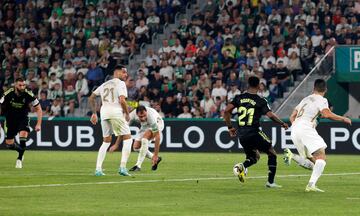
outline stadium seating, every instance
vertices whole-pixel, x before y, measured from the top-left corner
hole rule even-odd
[[[318,60],[322,58],[329,48],[337,44],[360,44],[359,35],[360,3],[353,1],[309,0],[278,1],[244,0],[195,1],[187,0],[139,0],[125,1],[105,0],[49,1],[3,0],[0,8],[0,54],[1,70],[0,83],[2,92],[10,87],[14,79],[21,76],[25,77],[30,89],[39,97],[46,116],[85,116],[88,110],[87,97],[93,89],[109,78],[115,65],[119,63],[128,65],[130,76],[127,83],[131,95],[130,100],[154,107],[166,117],[176,117],[188,109],[193,117],[221,117],[227,102],[246,88],[246,82],[249,76],[257,76],[261,78],[261,89],[259,93],[275,106],[279,106],[283,97],[287,97],[303,77],[313,69]],[[328,68],[324,73],[330,73]]]

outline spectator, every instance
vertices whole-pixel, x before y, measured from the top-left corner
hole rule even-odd
[[[58,97],[53,101],[50,111],[50,116],[58,117],[61,116],[62,109],[61,106],[61,101],[60,97]]]
[[[210,108],[215,105],[214,101],[211,96],[210,91],[210,89],[209,88],[205,88],[204,91],[204,96],[200,103],[200,105],[202,113],[206,114],[210,112]]]
[[[136,87],[134,79],[130,77],[127,81],[126,83],[128,92],[128,100],[132,101],[136,101],[138,99],[139,93],[139,89]]]
[[[161,110],[163,111],[166,118],[171,118],[177,116],[177,110],[176,106],[177,106],[175,101],[174,100],[172,95],[169,95],[165,97],[167,99],[162,103]]]
[[[77,80],[75,86],[75,91],[77,92],[78,98],[78,100],[79,104],[81,102],[83,97],[86,97],[89,93],[88,83],[83,74],[81,72],[77,74]]]
[[[182,113],[181,113],[176,117],[181,118],[192,118],[192,114],[190,113],[189,112],[189,107],[187,106],[182,106]]]
[[[101,68],[96,65],[98,64],[94,61],[90,62],[90,67],[87,73],[86,72],[86,77],[88,81],[89,89],[92,90],[93,90],[94,87],[99,86],[100,86],[104,79],[104,77],[103,72]]]
[[[231,102],[235,97],[236,95],[240,95],[241,93],[241,91],[239,90],[237,85],[233,83],[230,85],[230,89],[227,93],[227,102]]]
[[[138,73],[138,77],[136,81],[136,85],[135,85],[137,89],[139,89],[143,86],[147,87],[149,83],[149,81],[145,76],[145,72],[144,74],[143,70],[139,70]]]
[[[43,112],[43,116],[48,116],[50,114],[51,102],[47,97],[47,91],[40,91],[40,97],[39,102],[41,106]]]

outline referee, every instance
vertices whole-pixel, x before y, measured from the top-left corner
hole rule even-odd
[[[4,128],[6,135],[5,143],[8,149],[15,150],[18,152],[18,157],[16,163],[16,168],[22,168],[23,157],[26,147],[26,142],[28,135],[30,131],[28,114],[30,110],[30,106],[33,106],[35,108],[37,115],[37,123],[35,127],[35,131],[40,131],[42,120],[42,111],[41,106],[37,98],[33,94],[32,92],[27,90],[25,82],[23,78],[16,79],[14,88],[11,88],[6,91],[0,99],[1,108],[1,112],[5,117]],[[19,132],[20,140],[20,145],[15,143],[14,138]]]

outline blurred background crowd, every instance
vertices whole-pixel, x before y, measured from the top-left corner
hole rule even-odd
[[[149,48],[146,55],[138,69],[129,72],[130,77],[126,80],[130,106],[138,103],[154,107],[165,117],[194,118],[221,118],[228,102],[246,89],[247,77],[258,76],[261,80],[260,95],[268,99],[269,103],[283,96],[284,92],[298,80],[303,78],[332,46],[343,45],[360,44],[360,0],[205,0],[200,4],[195,1],[179,0],[68,0],[60,1],[38,0],[18,0],[10,1],[2,0],[0,6],[0,80],[1,92],[10,88],[17,77],[24,77],[30,90],[38,97],[46,116],[85,116],[88,112],[87,98],[96,87],[111,77],[113,69],[118,63],[127,64],[129,55],[138,53],[141,44],[151,44],[151,36],[162,31],[164,25],[175,22],[175,13],[184,12],[186,6],[189,2],[195,10],[190,19],[183,18],[169,36],[161,42],[162,46],[156,50]]]

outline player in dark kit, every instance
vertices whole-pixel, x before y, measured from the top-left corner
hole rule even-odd
[[[236,174],[241,182],[245,182],[245,177],[247,173],[247,168],[256,163],[260,158],[260,152],[265,152],[268,156],[268,170],[269,168],[268,181],[265,187],[274,188],[282,187],[274,182],[276,172],[277,160],[276,152],[272,146],[271,141],[264,132],[260,130],[260,119],[262,115],[266,115],[275,122],[279,123],[283,128],[287,129],[288,125],[278,118],[271,110],[266,100],[263,98],[257,95],[260,81],[258,77],[250,77],[248,81],[249,86],[247,92],[236,96],[231,103],[228,104],[225,111],[224,119],[228,127],[230,136],[234,137],[238,134],[239,139],[246,155],[246,160],[242,163],[236,164],[234,167],[234,174]],[[237,108],[238,120],[238,131],[231,125],[231,113],[234,108]]]
[[[22,168],[23,157],[26,147],[26,142],[28,135],[30,131],[29,126],[29,121],[28,114],[30,110],[30,104],[36,109],[37,117],[37,123],[35,127],[35,131],[40,131],[42,120],[42,110],[38,100],[31,91],[26,90],[26,86],[25,81],[21,78],[16,79],[14,88],[11,88],[6,91],[0,99],[1,107],[1,111],[5,118],[4,127],[6,135],[5,141],[7,148],[18,151],[18,157],[16,163],[16,168]],[[20,145],[15,143],[14,138],[19,132],[20,140]]]

